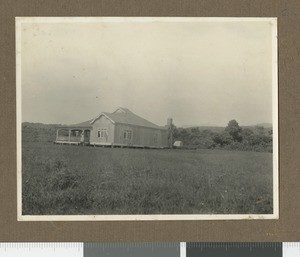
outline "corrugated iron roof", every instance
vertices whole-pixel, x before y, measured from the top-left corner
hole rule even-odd
[[[114,122],[117,123],[132,125],[138,126],[147,127],[158,129],[166,129],[165,127],[159,126],[135,114],[128,109],[126,108],[118,108],[115,112],[111,113],[103,112],[102,114],[106,115],[106,116]],[[101,115],[100,113],[99,118]]]
[[[63,128],[87,128],[92,127],[92,123],[96,120],[102,115],[106,115],[109,119],[115,123],[132,125],[146,127],[158,129],[166,129],[166,127],[160,126],[157,125],[135,114],[128,109],[126,108],[118,108],[115,112],[111,113],[105,112],[103,112],[98,116],[94,119],[86,121],[81,123],[68,125],[62,125],[58,127]]]
[[[93,119],[90,119],[90,120],[76,124],[71,125],[73,126],[91,126],[91,123]]]
[[[64,128],[91,128],[92,126],[91,122],[94,120],[93,119],[83,122],[75,124],[67,125],[61,125],[57,127]]]

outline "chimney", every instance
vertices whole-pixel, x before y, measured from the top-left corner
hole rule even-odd
[[[173,146],[173,135],[172,124],[173,126],[172,122],[173,122],[172,118],[168,118],[167,120],[168,134],[168,140],[169,148],[172,148]]]

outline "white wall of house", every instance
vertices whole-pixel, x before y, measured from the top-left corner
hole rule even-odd
[[[91,132],[90,139],[90,144],[113,144],[114,140],[114,135],[115,125],[112,123],[113,122],[103,115],[101,115],[93,124],[93,128]]]
[[[168,131],[163,129],[158,129],[152,128],[133,125],[116,123],[116,124],[104,115],[102,115],[97,119],[93,122],[93,128],[90,135],[90,144],[101,145],[112,145],[129,146],[152,147],[162,148],[163,147],[168,147]]]
[[[167,139],[167,131],[163,130],[145,127],[131,125],[125,124],[116,124],[115,129],[115,139],[114,143],[117,144],[131,146],[137,146],[156,147],[160,148],[162,147],[166,147],[168,146]]]

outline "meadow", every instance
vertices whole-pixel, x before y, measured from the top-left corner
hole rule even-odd
[[[60,145],[44,142],[23,142],[22,151],[22,215],[37,215],[118,214],[269,214],[273,212],[272,203],[272,153],[202,149],[192,150],[166,149],[140,149],[89,147]]]

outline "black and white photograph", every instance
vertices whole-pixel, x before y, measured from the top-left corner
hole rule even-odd
[[[18,221],[61,220],[183,220],[278,219],[279,208],[278,191],[278,111],[277,18],[214,18],[144,17],[16,17],[17,160]]]

